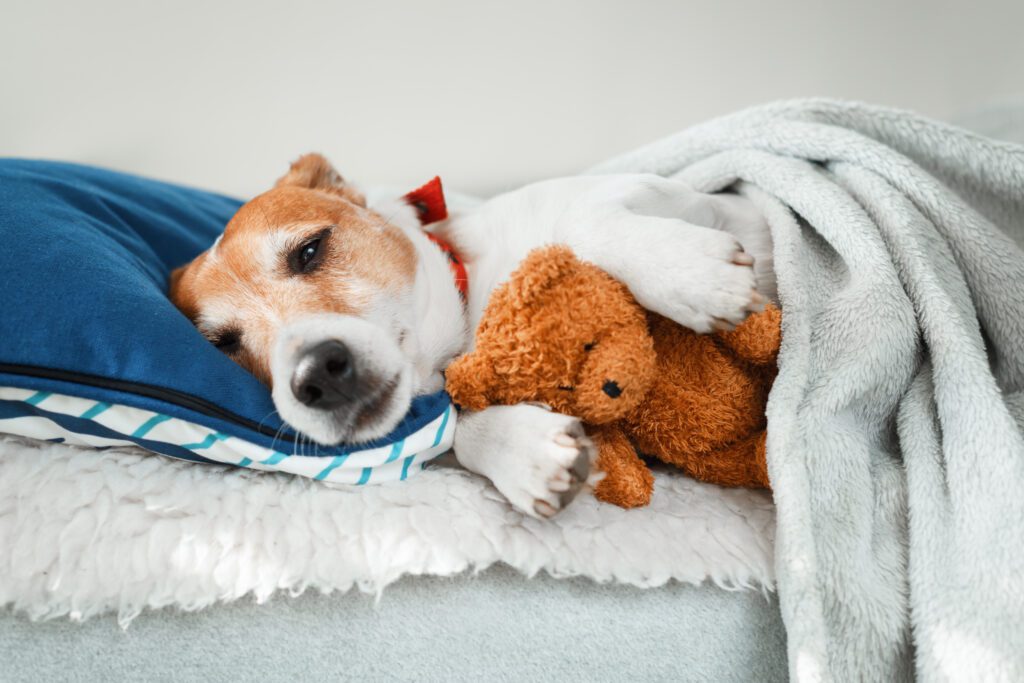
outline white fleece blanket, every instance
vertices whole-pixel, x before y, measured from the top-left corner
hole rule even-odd
[[[260,602],[281,589],[297,594],[305,589],[378,592],[404,574],[452,575],[502,562],[530,575],[540,572],[651,587],[673,580],[696,583],[709,579],[725,588],[772,586],[774,508],[767,493],[709,487],[677,475],[661,474],[651,507],[628,512],[583,496],[553,521],[538,521],[515,512],[485,480],[442,462],[404,483],[340,489],[305,478],[177,461],[131,449],[100,451],[0,438],[0,605],[10,605],[34,618],[69,616],[77,620],[114,610],[125,626],[144,609],[174,606],[191,610],[252,594]]]
[[[600,172],[646,171],[675,176],[706,192],[734,187],[759,202],[772,228],[775,267],[784,314],[780,369],[768,405],[768,466],[778,508],[777,563],[779,593],[793,680],[890,681],[917,675],[926,680],[1024,681],[1024,170],[1024,146],[989,139],[905,112],[847,102],[804,100],[762,106],[704,124],[603,165]]]

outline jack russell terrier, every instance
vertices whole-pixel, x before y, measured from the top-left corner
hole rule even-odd
[[[213,246],[171,275],[171,300],[213,344],[268,385],[281,418],[301,433],[322,444],[371,440],[389,433],[403,418],[414,396],[442,389],[444,367],[467,348],[492,290],[510,275],[527,253],[541,245],[561,242],[624,283],[643,306],[699,332],[732,328],[775,295],[770,236],[764,218],[746,198],[731,194],[704,195],[681,183],[653,175],[580,176],[540,182],[495,198],[423,229],[416,207],[400,199],[368,207],[364,195],[349,183],[320,154],[302,156],[272,188],[242,206]],[[461,465],[488,478],[513,505],[532,515],[549,517],[569,503],[587,478],[595,453],[578,420],[535,404],[493,407],[460,416],[453,449]],[[446,244],[461,257],[469,281],[455,281]]]

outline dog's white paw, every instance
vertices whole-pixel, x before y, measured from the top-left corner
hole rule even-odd
[[[548,413],[549,419],[518,444],[522,449],[521,455],[529,467],[517,481],[507,481],[509,492],[505,494],[517,507],[542,517],[551,517],[572,502],[588,479],[593,465],[596,460],[596,447],[586,435],[579,419],[556,413]]]
[[[612,176],[593,190],[586,202],[580,202],[559,219],[559,235],[582,259],[591,261],[627,285],[641,305],[698,332],[732,329],[751,313],[762,309],[767,301],[757,292],[753,257],[745,251],[734,235],[768,229],[759,211],[732,197],[702,193],[676,181],[649,175]]]
[[[589,478],[597,453],[593,442],[587,437],[579,420],[573,417],[556,413],[536,404],[522,404],[514,406],[495,406],[475,414],[461,424],[456,433],[456,455],[464,465],[488,477],[499,491],[518,509],[536,517],[551,517],[569,504],[577,495]]]
[[[669,219],[655,219],[663,223],[659,228],[658,245],[644,260],[645,272],[627,283],[641,305],[700,333],[732,329],[744,321],[750,313],[763,310],[766,300],[757,292],[753,259],[733,236],[723,231],[695,226]]]

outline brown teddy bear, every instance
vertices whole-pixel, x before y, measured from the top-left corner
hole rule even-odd
[[[598,447],[598,469],[606,474],[594,489],[598,499],[624,507],[646,506],[653,492],[653,477],[637,451],[681,468],[696,479],[725,486],[769,488],[765,456],[765,404],[776,370],[775,361],[780,342],[780,311],[773,307],[754,315],[733,331],[701,336],[640,306],[625,287],[597,267],[577,259],[567,247],[555,246],[532,251],[515,273],[493,293],[476,334],[475,350],[457,359],[446,371],[447,390],[459,406],[476,411],[491,405],[537,401],[550,405],[554,410],[580,418]]]

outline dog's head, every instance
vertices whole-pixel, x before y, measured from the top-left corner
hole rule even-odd
[[[302,156],[271,190],[242,205],[214,246],[171,274],[170,298],[208,340],[270,387],[281,418],[318,442],[364,441],[384,435],[401,420],[416,389],[411,364],[403,349],[407,336],[413,333],[412,289],[418,261],[415,248],[406,233],[366,207],[365,197],[346,182],[321,155]]]

